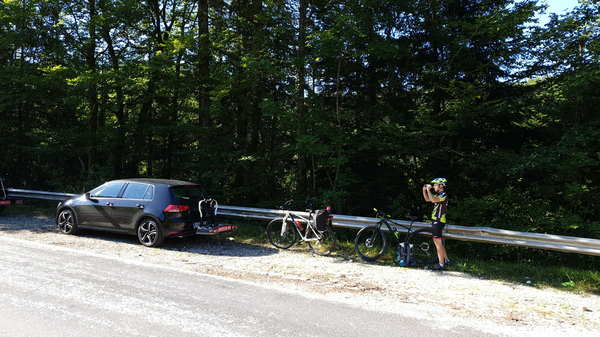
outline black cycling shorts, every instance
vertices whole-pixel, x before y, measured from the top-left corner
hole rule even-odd
[[[441,239],[442,237],[442,230],[444,229],[445,225],[445,223],[438,221],[434,221],[432,224],[432,230],[433,238],[436,239]]]

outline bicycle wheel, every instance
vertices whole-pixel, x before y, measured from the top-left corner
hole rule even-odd
[[[374,261],[380,258],[385,252],[387,245],[387,240],[385,235],[378,226],[370,226],[364,228],[359,231],[355,239],[355,249],[358,255],[363,259],[367,261]]]
[[[273,220],[269,223],[267,227],[266,234],[270,242],[276,247],[284,249],[290,248],[296,241],[297,237],[295,226],[290,219],[284,222],[282,218],[278,218]]]
[[[320,231],[315,228],[311,225],[307,230],[307,240],[310,247],[312,248],[313,252],[319,255],[327,255],[331,253],[335,248],[336,240],[335,233],[330,226],[326,226],[326,230]],[[319,241],[313,241],[309,239],[315,239],[316,237]]]
[[[432,230],[429,228],[424,228],[414,231],[408,238],[406,242],[413,245],[412,251],[413,253],[412,258],[416,263],[425,264],[425,265],[434,263],[438,261],[437,249],[434,243],[432,234]]]

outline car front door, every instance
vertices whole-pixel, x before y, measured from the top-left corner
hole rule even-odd
[[[115,229],[124,230],[133,230],[138,219],[145,213],[144,209],[150,201],[151,203],[154,193],[154,186],[148,184],[131,182],[127,184],[121,198],[115,200],[112,210],[112,223]]]
[[[105,227],[109,228],[113,227],[112,213],[115,202],[126,183],[124,182],[109,182],[91,191],[86,199],[78,208],[79,212],[78,217],[81,226],[100,227]]]

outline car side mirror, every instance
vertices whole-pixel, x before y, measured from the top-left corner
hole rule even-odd
[[[90,193],[85,193],[84,195],[86,200],[88,200],[92,202],[96,203],[99,201],[96,199],[91,198],[91,197]]]

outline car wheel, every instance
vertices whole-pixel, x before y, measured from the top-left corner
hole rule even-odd
[[[164,240],[161,227],[157,222],[151,219],[145,219],[139,224],[137,232],[138,238],[141,244],[148,247],[156,247],[160,245]]]
[[[68,209],[63,209],[59,214],[57,218],[57,223],[59,228],[62,233],[67,234],[76,234],[79,230],[76,219],[72,210]]]

